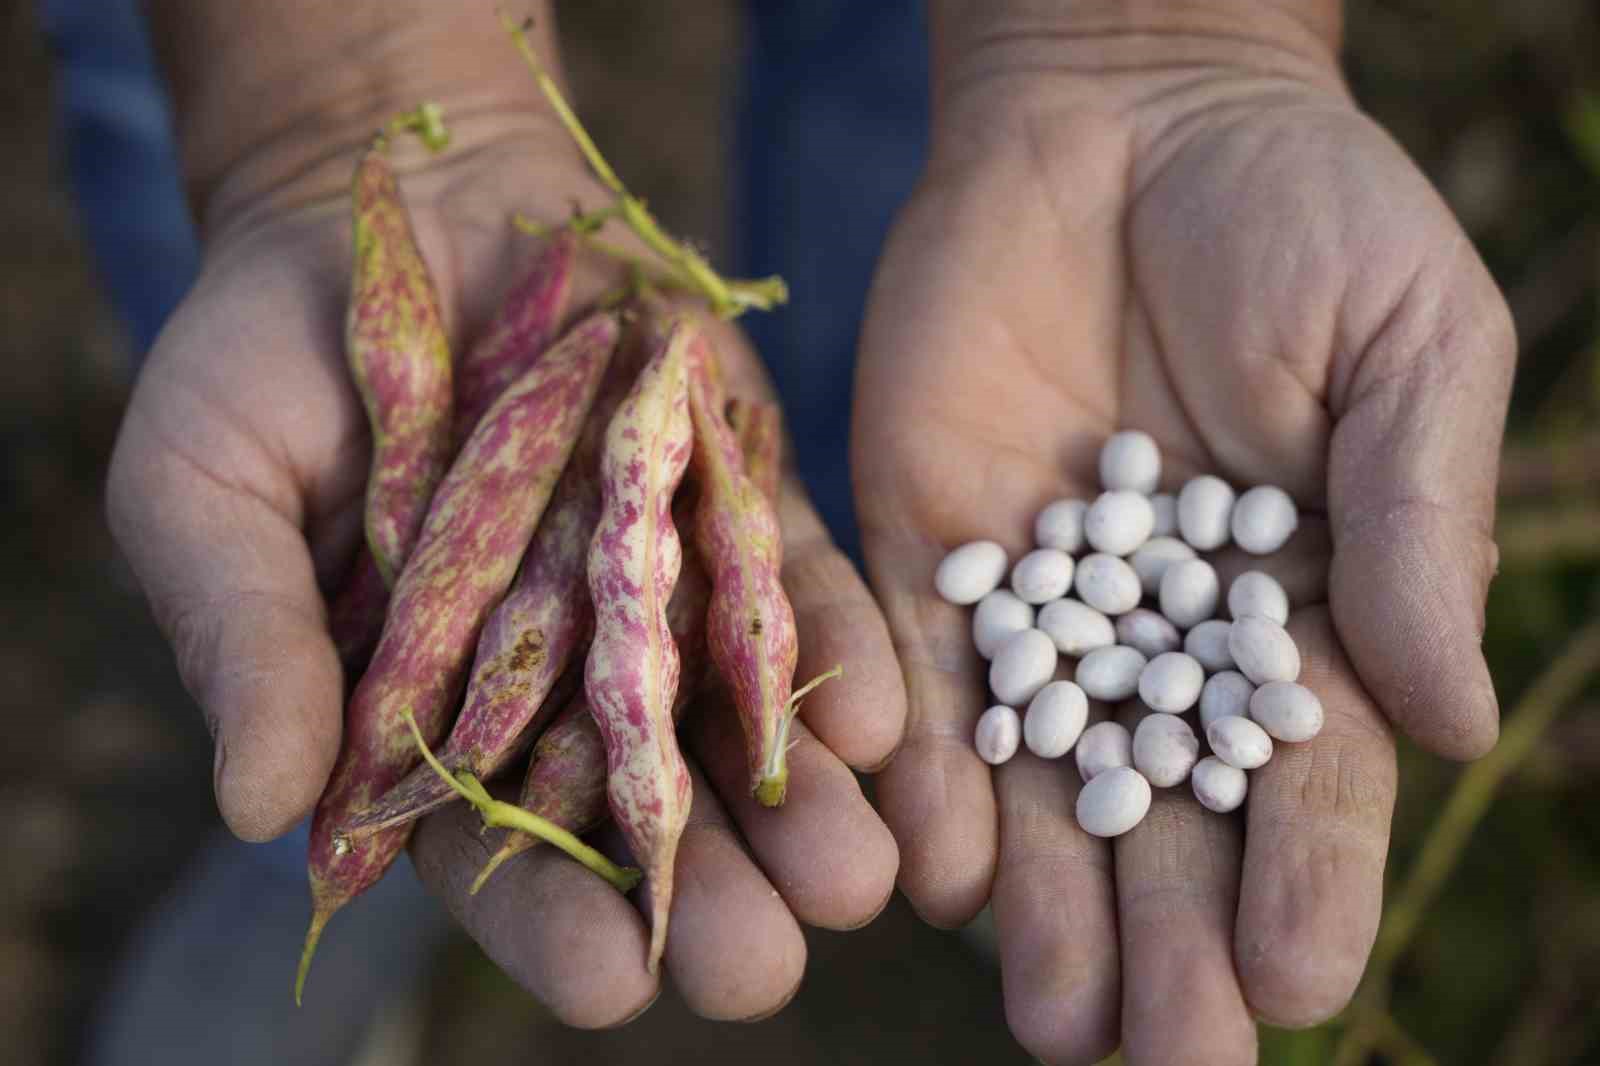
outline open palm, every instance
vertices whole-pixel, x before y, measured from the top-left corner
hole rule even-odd
[[[166,329],[142,375],[120,438],[108,488],[111,521],[177,654],[180,671],[217,737],[215,783],[222,815],[247,840],[279,836],[311,811],[339,748],[343,678],[327,629],[325,599],[355,552],[369,452],[366,422],[343,360],[342,325],[350,266],[347,177],[357,153],[331,155],[328,181],[213,227],[202,277]],[[899,677],[881,617],[849,562],[835,549],[791,472],[779,507],[788,549],[785,579],[795,606],[805,677],[843,663],[847,680],[816,692],[792,751],[788,802],[779,810],[760,809],[749,791],[739,726],[726,706],[690,709],[685,743],[695,767],[695,805],[680,847],[667,967],[690,1007],[710,1017],[741,1018],[775,1011],[795,991],[807,953],[799,922],[844,929],[866,922],[888,900],[896,867],[895,845],[846,766],[880,763],[899,738]],[[628,901],[550,848],[529,852],[471,897],[466,890],[497,843],[460,806],[426,819],[412,841],[417,869],[488,953],[566,1021],[581,1026],[616,1024],[646,1007],[658,992],[658,978],[646,971],[647,923]],[[603,203],[561,134],[546,121],[480,133],[470,118],[456,125],[458,148],[426,166],[410,154],[402,184],[443,305],[454,352],[479,334],[535,252],[509,225],[516,210],[558,220],[577,202]],[[735,330],[720,337],[730,392],[758,397],[768,392],[757,363]],[[574,295],[578,307],[616,278],[598,266]]]
[[[929,922],[958,926],[991,902],[999,934],[1008,1020],[1025,1047],[1050,1063],[1093,1062],[1120,1042],[1130,1063],[1254,1062],[1253,1018],[1304,1025],[1333,1015],[1352,993],[1375,935],[1396,772],[1391,726],[1449,757],[1481,755],[1496,737],[1496,700],[1478,648],[1484,592],[1493,568],[1492,487],[1514,344],[1503,301],[1446,208],[1403,154],[1338,89],[1267,77],[1210,75],[1140,100],[1002,80],[969,95],[936,144],[933,163],[893,235],[876,279],[862,346],[854,443],[856,490],[871,581],[889,620],[908,686],[907,739],[880,779],[879,804],[902,849],[901,888]],[[967,614],[933,595],[932,571],[949,547],[983,537],[1025,551],[1036,511],[1059,496],[1094,497],[1097,444],[1118,427],[1146,429],[1163,447],[1165,489],[1198,472],[1215,472],[1238,486],[1273,483],[1293,493],[1305,517],[1285,552],[1248,563],[1277,574],[1290,592],[1306,682],[1324,701],[1328,725],[1313,743],[1287,747],[1253,777],[1246,809],[1235,817],[1208,813],[1183,788],[1159,791],[1147,820],[1113,844],[1085,835],[1073,820],[1078,774],[1024,753],[993,771],[973,751],[973,726],[986,701],[984,665],[971,648]],[[1222,554],[1223,578],[1245,567],[1244,556]]]

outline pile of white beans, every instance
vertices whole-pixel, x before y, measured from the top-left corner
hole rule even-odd
[[[976,605],[971,624],[975,648],[990,663],[989,684],[995,703],[978,720],[974,743],[981,758],[995,766],[1010,760],[1022,742],[1041,758],[1058,759],[1072,752],[1084,784],[1077,802],[1076,819],[1088,833],[1109,838],[1129,831],[1146,816],[1154,787],[1177,787],[1187,780],[1201,805],[1223,814],[1241,806],[1248,792],[1247,772],[1270,760],[1274,744],[1307,742],[1321,730],[1324,714],[1318,697],[1298,682],[1300,651],[1287,631],[1288,595],[1277,580],[1258,570],[1241,573],[1223,594],[1216,570],[1199,555],[1234,543],[1250,554],[1269,555],[1285,545],[1299,523],[1294,501],[1280,488],[1262,485],[1237,495],[1227,483],[1209,474],[1191,479],[1176,495],[1157,493],[1162,461],[1154,439],[1141,431],[1122,431],[1108,438],[1099,457],[1102,494],[1092,502],[1067,498],[1045,506],[1034,523],[1037,548],[1010,565],[1005,549],[993,541],[975,541],[951,551],[936,569],[935,590],[952,605]],[[1133,733],[1109,719],[1087,727],[1090,699],[1116,703],[1137,697],[1148,710]],[[1200,757],[1201,741],[1186,714],[1194,708],[1210,754]],[[1076,660],[1071,680],[1057,679],[1062,657]],[[1216,617],[1224,602],[1230,621]]]

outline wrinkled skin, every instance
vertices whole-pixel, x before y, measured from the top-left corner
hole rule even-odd
[[[323,601],[354,555],[368,455],[365,419],[342,358],[341,327],[349,274],[347,183],[358,139],[348,153],[245,202],[223,200],[207,218],[207,256],[201,279],[165,330],[141,377],[120,437],[108,486],[110,520],[176,653],[180,671],[216,738],[215,784],[220,811],[236,833],[254,841],[280,835],[310,812],[333,764],[340,737],[342,680]],[[679,850],[666,967],[685,1002],[708,1018],[746,1018],[776,1011],[793,994],[806,960],[800,923],[845,929],[869,921],[888,900],[897,867],[897,847],[849,772],[883,762],[899,740],[904,705],[901,679],[881,616],[855,571],[834,548],[791,473],[781,511],[789,553],[785,574],[795,604],[807,676],[844,661],[848,680],[821,688],[807,706],[808,729],[791,754],[790,802],[780,811],[760,810],[749,795],[739,727],[728,707],[705,707],[684,734],[695,800]],[[498,841],[461,803],[420,823],[411,853],[421,877],[503,968],[565,1021],[580,1026],[615,1025],[646,1008],[659,991],[659,978],[646,971],[646,898],[625,898],[553,849],[534,849],[503,869],[475,898],[466,891]],[[480,110],[453,123],[455,147],[435,161],[397,146],[396,157],[422,248],[436,279],[453,348],[480,332],[536,247],[508,225],[516,209],[550,220],[604,202],[543,113]],[[720,341],[730,391],[764,399],[771,394],[749,349],[731,329]],[[591,259],[572,300],[579,309],[616,278]]]
[[[1496,739],[1496,701],[1478,645],[1486,585],[1493,571],[1492,490],[1515,344],[1503,301],[1448,210],[1401,151],[1350,103],[1328,57],[1253,50],[1250,74],[1192,59],[1147,72],[1119,73],[1117,40],[1101,36],[1093,79],[1034,63],[1030,74],[990,75],[978,63],[947,74],[932,164],[893,233],[873,287],[857,379],[853,462],[869,572],[901,656],[910,698],[906,741],[880,778],[879,804],[902,849],[901,888],[927,921],[953,928],[992,903],[999,934],[1007,1017],[1021,1044],[1047,1063],[1093,1063],[1120,1044],[1128,1064],[1255,1062],[1253,1017],[1295,1027],[1328,1019],[1350,998],[1375,936],[1396,778],[1394,730],[1451,759],[1481,755]],[[1025,550],[1036,511],[1057,496],[1093,497],[1098,443],[1119,426],[1149,430],[1165,452],[1164,489],[1199,471],[1287,488],[1305,512],[1299,532],[1279,556],[1250,561],[1287,584],[1307,682],[1327,708],[1326,730],[1252,774],[1247,810],[1233,817],[1203,811],[1186,788],[1159,790],[1147,820],[1113,844],[1087,837],[1073,821],[1078,775],[1025,753],[992,772],[972,750],[973,727],[984,706],[983,665],[970,646],[968,613],[935,597],[931,574],[946,549],[983,536]],[[1237,549],[1221,558],[1224,581],[1247,566]]]

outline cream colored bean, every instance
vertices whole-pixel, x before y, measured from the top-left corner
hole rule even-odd
[[[1254,692],[1249,704],[1249,715],[1274,739],[1290,743],[1304,742],[1314,738],[1322,729],[1325,718],[1323,706],[1317,696],[1306,687],[1294,682],[1278,681],[1263,685]]]
[[[983,658],[991,660],[1002,642],[1012,634],[1034,627],[1035,609],[1008,590],[997,589],[979,601],[973,615],[972,630],[974,645]]]
[[[1236,619],[1249,615],[1257,615],[1268,618],[1280,625],[1286,625],[1289,615],[1289,601],[1286,591],[1276,579],[1261,571],[1252,570],[1239,574],[1230,585],[1227,596],[1229,616]]]
[[[1241,770],[1257,769],[1272,757],[1272,739],[1255,721],[1239,716],[1225,716],[1214,721],[1206,728],[1206,736],[1213,753],[1224,762]]]
[[[1074,559],[1059,549],[1036,549],[1023,556],[1013,568],[1011,578],[1012,591],[1026,603],[1037,605],[1065,596],[1070,588],[1074,570]]]
[[[1040,547],[1057,549],[1074,555],[1082,549],[1084,543],[1083,532],[1084,519],[1089,505],[1086,501],[1075,499],[1062,499],[1047,505],[1037,516],[1035,522],[1035,542]]]
[[[1209,475],[1202,475],[1191,480],[1183,486],[1178,496],[1177,507],[1178,528],[1184,540],[1198,551],[1215,551],[1228,542],[1230,534],[1230,520],[1235,498],[1233,489],[1219,478]]]
[[[1282,548],[1298,526],[1298,511],[1292,499],[1282,488],[1268,485],[1251,488],[1239,497],[1231,513],[1230,528],[1234,542],[1247,552],[1259,555],[1271,554]]]
[[[1205,673],[1200,663],[1189,655],[1176,650],[1154,656],[1141,671],[1138,688],[1140,697],[1149,709],[1168,714],[1182,714],[1194,706],[1198,700],[1205,681]]]
[[[1107,838],[1119,836],[1135,827],[1148,812],[1151,801],[1150,783],[1132,767],[1116,767],[1096,776],[1080,790],[1076,805],[1076,817],[1081,828],[1091,835]]]
[[[1084,528],[1085,539],[1094,550],[1117,556],[1127,556],[1149,539],[1154,523],[1154,514],[1148,498],[1136,492],[1124,490],[1115,490],[1102,493],[1090,507],[1085,517]]]
[[[1177,627],[1185,630],[1215,616],[1220,594],[1219,578],[1211,564],[1201,559],[1176,561],[1168,567],[1161,580],[1158,599],[1162,613]]]
[[[1127,562],[1115,556],[1096,552],[1086,556],[1078,562],[1075,578],[1075,586],[1078,597],[1085,603],[1107,615],[1120,615],[1138,606],[1141,595],[1141,586],[1138,576]]]
[[[1227,670],[1215,674],[1206,681],[1199,700],[1199,714],[1202,730],[1207,729],[1217,719],[1230,716],[1247,716],[1251,697],[1256,687],[1243,675],[1234,670]]]
[[[1036,626],[1051,637],[1061,654],[1079,658],[1097,648],[1108,647],[1116,643],[1114,628],[1110,619],[1100,612],[1076,599],[1064,598],[1044,605],[1039,609]]]
[[[1181,648],[1182,637],[1177,630],[1165,617],[1154,611],[1144,608],[1138,608],[1119,617],[1115,625],[1117,643],[1134,648],[1149,658]]]
[[[975,748],[982,759],[991,765],[1000,765],[1012,758],[1017,752],[1021,735],[1021,724],[1016,711],[1009,706],[997,705],[989,708],[979,718],[975,733]]]
[[[1274,681],[1293,681],[1298,678],[1301,667],[1300,653],[1292,638],[1282,626],[1268,618],[1255,615],[1248,615],[1234,620],[1229,632],[1229,650],[1240,672],[1258,686]]]
[[[1231,624],[1226,621],[1213,619],[1197,623],[1184,637],[1184,651],[1198,660],[1209,674],[1232,669],[1235,665],[1228,647],[1228,640]]]
[[[949,603],[960,605],[974,604],[999,587],[1006,574],[1007,556],[1004,548],[994,541],[976,541],[961,546],[947,554],[936,569],[934,580],[935,588],[939,595]]]
[[[1228,813],[1242,806],[1248,791],[1248,777],[1244,771],[1229,765],[1212,754],[1199,760],[1191,772],[1191,784],[1197,800],[1206,808],[1218,813]]]
[[[1159,592],[1160,581],[1172,563],[1196,558],[1195,550],[1181,540],[1166,536],[1156,536],[1147,541],[1134,552],[1129,561],[1140,581],[1142,591],[1146,596],[1156,597]]]
[[[1054,759],[1065,755],[1078,740],[1085,727],[1088,710],[1087,697],[1080,687],[1069,681],[1055,681],[1044,686],[1031,701],[1023,721],[1023,736],[1028,749],[1041,758]]]
[[[1130,698],[1138,691],[1139,678],[1147,659],[1135,649],[1118,645],[1092,651],[1083,657],[1077,665],[1074,679],[1090,698],[1113,703]]]
[[[1041,688],[1051,680],[1057,661],[1057,650],[1050,638],[1036,628],[1015,633],[1000,644],[991,663],[989,677],[991,690],[998,702],[1014,707],[1025,706]]]
[[[1152,537],[1170,537],[1177,533],[1177,523],[1176,496],[1170,493],[1158,493],[1150,497],[1153,517]]]
[[[1119,723],[1112,721],[1102,721],[1087,728],[1081,735],[1075,747],[1075,758],[1081,779],[1086,783],[1105,771],[1119,767],[1132,767],[1132,740],[1130,732]]]
[[[1099,471],[1102,487],[1108,490],[1126,490],[1143,494],[1154,492],[1160,479],[1161,463],[1159,448],[1149,434],[1135,430],[1126,430],[1112,434],[1102,447],[1099,458]]]
[[[1169,714],[1151,714],[1141,720],[1133,733],[1132,752],[1134,767],[1155,787],[1173,787],[1185,781],[1199,756],[1199,741],[1188,723],[1180,717]]]

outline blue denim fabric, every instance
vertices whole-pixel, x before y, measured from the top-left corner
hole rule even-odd
[[[114,307],[128,329],[136,351],[142,357],[195,277],[199,261],[198,244],[184,195],[165,92],[157,80],[138,0],[41,0],[41,18],[46,37],[57,58],[57,123],[91,254]]]
[[[743,80],[736,168],[735,255],[741,274],[781,273],[791,286],[791,305],[773,314],[751,314],[742,318],[773,374],[796,444],[800,472],[824,520],[843,549],[860,563],[859,539],[850,489],[848,446],[855,352],[866,295],[878,254],[894,214],[912,189],[926,156],[929,109],[927,44],[922,0],[811,0],[805,3],[751,0],[751,36]]]

